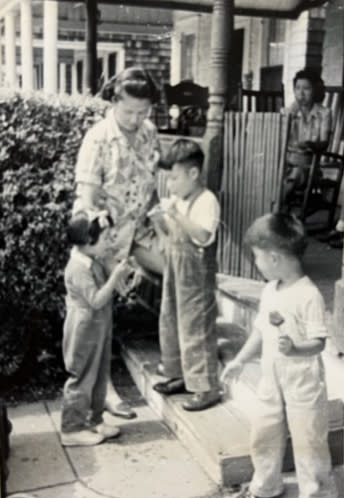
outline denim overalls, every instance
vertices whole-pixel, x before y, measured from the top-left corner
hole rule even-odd
[[[218,388],[217,361],[217,344],[215,322],[217,314],[217,309],[215,295],[216,259],[216,243],[206,247],[197,246],[183,230],[176,224],[174,232],[169,234],[168,241],[165,251],[165,265],[163,279],[163,288],[159,328],[161,353],[166,376],[172,378],[183,377],[187,390],[193,392],[204,392]],[[189,212],[199,195],[192,200],[189,206],[187,216]]]

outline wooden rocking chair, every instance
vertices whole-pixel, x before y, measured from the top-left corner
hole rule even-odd
[[[300,208],[301,206],[300,218],[304,220],[315,212],[323,210],[328,211],[327,229],[333,227],[344,169],[344,87],[326,87],[323,105],[332,109],[332,129],[330,141],[326,151],[314,153],[307,183],[305,190],[297,194],[301,195]]]
[[[169,133],[173,132],[177,134],[199,136],[203,134],[206,124],[206,111],[208,107],[208,88],[199,85],[189,80],[185,80],[173,86],[168,84],[164,84],[164,90],[167,107],[168,129],[159,131],[165,131]],[[179,114],[177,120],[176,126],[173,130],[169,112],[172,106],[177,106]]]

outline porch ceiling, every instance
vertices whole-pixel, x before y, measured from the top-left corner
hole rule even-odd
[[[313,7],[317,7],[325,3],[327,0],[235,0],[235,14],[240,15],[264,17],[269,16],[294,19],[303,11]],[[166,9],[195,11],[196,12],[211,12],[214,4],[214,0],[124,0],[98,0],[98,4],[115,4],[130,5],[140,7],[146,7]],[[76,0],[68,0],[66,1],[76,2]]]

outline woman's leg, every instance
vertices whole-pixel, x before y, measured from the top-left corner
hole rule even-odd
[[[151,271],[155,273],[162,274],[163,270],[163,259],[161,251],[159,250],[157,238],[153,238],[151,241],[150,247],[146,247],[135,243],[131,253],[135,258],[138,264],[143,267],[144,270]],[[107,384],[107,391],[105,404],[105,408],[112,414],[125,418],[132,418],[136,416],[135,412],[131,408],[128,404],[123,401],[117,392],[110,377],[109,378]]]
[[[132,254],[135,258],[138,264],[144,269],[161,275],[163,273],[164,263],[163,257],[161,251],[159,250],[157,237],[152,240],[151,246],[147,248],[147,247],[135,243],[132,250]]]

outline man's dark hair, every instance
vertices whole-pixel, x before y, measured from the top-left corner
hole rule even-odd
[[[304,226],[301,221],[292,215],[284,213],[280,213],[270,214],[270,213],[256,219],[248,229],[244,239],[245,244],[251,248],[256,247],[263,250],[274,250],[298,257],[302,256],[307,246],[307,238]]]
[[[188,139],[177,139],[171,146],[166,156],[163,160],[160,165],[163,169],[171,169],[175,163],[181,164],[188,169],[193,167],[197,167],[201,172],[203,166],[204,158],[204,154],[201,148],[195,141]]]
[[[126,69],[106,82],[100,92],[100,96],[105,100],[114,101],[121,99],[122,93],[124,90],[129,96],[141,99],[149,99],[153,105],[155,103],[159,100],[160,94],[159,90],[154,80],[148,71],[138,67],[131,67]]]
[[[305,79],[309,81],[313,89],[313,98],[314,102],[318,103],[322,102],[325,96],[325,87],[324,82],[318,73],[312,69],[308,68],[304,68],[296,73],[293,79],[293,86],[295,87],[297,81],[301,79]]]
[[[99,236],[104,229],[100,226],[99,222],[99,218],[95,218],[90,221],[88,213],[85,211],[79,211],[70,219],[67,229],[67,236],[70,243],[74,245],[83,245],[87,244],[94,245],[98,242]],[[114,225],[112,218],[108,215],[106,218],[110,226],[113,227]]]

